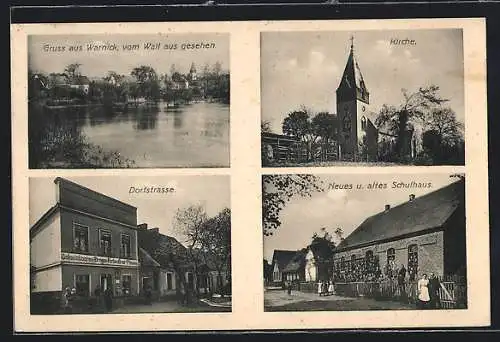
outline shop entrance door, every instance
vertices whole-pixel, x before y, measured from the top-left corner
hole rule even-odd
[[[112,288],[112,275],[110,274],[101,274],[100,279],[100,286],[102,291],[104,291],[109,288],[113,289]]]

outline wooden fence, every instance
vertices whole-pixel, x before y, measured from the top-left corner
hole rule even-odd
[[[390,300],[399,300],[410,303],[416,303],[418,294],[417,289],[417,281],[405,282],[404,289],[405,294],[400,292],[402,292],[396,281],[391,279],[374,282],[359,282],[335,283],[335,291],[337,295],[352,297],[365,297]],[[458,309],[467,307],[467,293],[465,283],[459,283],[451,281],[442,281],[439,291],[440,304],[442,309]]]

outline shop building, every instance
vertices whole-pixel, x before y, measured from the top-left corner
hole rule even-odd
[[[48,295],[58,297],[66,287],[75,288],[79,297],[95,296],[97,288],[103,291],[110,288],[115,297],[137,295],[139,287],[139,271],[137,233],[137,208],[65,179],[57,177],[55,181],[56,202],[30,229],[31,292],[33,297]]]

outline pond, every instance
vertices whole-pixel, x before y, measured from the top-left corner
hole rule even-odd
[[[166,102],[159,102],[151,106],[143,107],[111,110],[100,106],[90,106],[78,108],[49,109],[52,114],[45,116],[45,120],[52,120],[51,126],[77,127],[79,132],[87,142],[100,147],[104,151],[116,151],[122,157],[133,161],[133,167],[148,168],[179,167],[229,167],[229,104],[202,102],[183,105],[173,108],[168,107]]]

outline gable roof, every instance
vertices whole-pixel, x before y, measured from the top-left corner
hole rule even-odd
[[[141,266],[145,266],[160,267],[161,265],[155,260],[151,256],[147,251],[140,247],[139,248],[139,261],[141,265]]]
[[[457,209],[465,204],[465,182],[462,178],[461,180],[397,206],[369,217],[364,221],[344,240],[337,246],[337,251],[347,250],[377,242],[382,240],[393,239],[402,236],[421,233],[427,230],[435,228],[441,228]]]
[[[285,267],[282,272],[296,272],[305,266],[305,262],[306,258],[307,250],[301,250],[296,252],[292,258]]]
[[[86,76],[78,75],[73,78],[72,84],[77,85],[86,85],[90,84],[89,78]]]
[[[188,266],[187,261],[187,250],[181,243],[174,238],[160,233],[155,229],[142,229],[140,228],[137,230],[139,246],[146,252],[163,268],[173,268],[176,263],[180,267],[184,267]]]
[[[284,250],[274,250],[273,257],[273,263],[272,261],[273,266],[277,263],[279,270],[283,270],[296,254],[297,252],[298,251]]]

